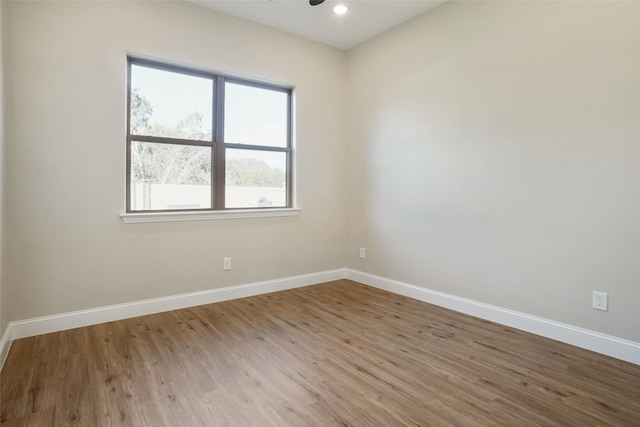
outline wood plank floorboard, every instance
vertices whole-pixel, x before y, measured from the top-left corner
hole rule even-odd
[[[233,427],[306,426],[372,427],[377,426],[640,426],[640,366],[632,364],[346,280],[334,282],[15,340],[0,376],[0,423],[4,426],[223,426]]]

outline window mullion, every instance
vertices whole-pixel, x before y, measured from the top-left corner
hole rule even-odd
[[[212,136],[211,134],[212,143],[210,159],[211,163],[210,191],[211,203],[211,209],[216,211],[217,207],[216,194],[217,194],[216,187],[216,172],[217,170],[215,162],[217,158],[216,150],[217,144],[217,138],[219,125],[217,121],[217,115],[218,107],[217,103],[218,89],[217,85],[219,77],[212,77],[213,85],[212,112]]]
[[[288,152],[290,148],[286,147],[281,147],[261,145],[240,144],[236,143],[225,143],[225,148],[232,148],[246,150],[262,151],[277,152]]]
[[[147,142],[154,143],[169,144],[178,145],[201,146],[212,146],[212,141],[197,140],[176,138],[166,137],[148,136],[144,135],[131,135],[130,138],[133,141]]]
[[[225,157],[224,134],[224,106],[225,86],[224,77],[219,77],[216,79],[215,102],[215,129],[214,160],[213,183],[212,183],[214,194],[214,209],[219,210],[224,209],[225,205]]]
[[[293,145],[293,103],[291,90],[287,91],[287,155],[287,160],[285,177],[286,181],[286,200],[287,206],[292,207],[293,205],[293,183],[292,179],[293,173],[293,151],[292,153]]]
[[[125,188],[126,199],[125,208],[127,213],[131,211],[131,182],[132,178],[131,173],[132,163],[131,156],[131,139],[130,135],[131,125],[131,69],[132,68],[131,61],[128,61],[127,66],[127,118],[126,125],[127,129],[126,150],[126,190]]]

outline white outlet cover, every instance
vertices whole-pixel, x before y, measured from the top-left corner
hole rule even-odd
[[[604,292],[594,291],[593,294],[592,304],[592,308],[598,310],[607,311],[608,309],[608,294]]]

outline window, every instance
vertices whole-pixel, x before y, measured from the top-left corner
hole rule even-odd
[[[266,83],[129,57],[128,62],[127,196],[126,207],[127,213],[176,211],[287,208],[292,207],[291,87]]]

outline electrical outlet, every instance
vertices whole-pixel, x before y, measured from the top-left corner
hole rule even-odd
[[[230,270],[231,268],[231,258],[229,257],[223,259],[223,269],[226,270]]]
[[[361,247],[359,251],[359,257],[362,259],[366,258],[365,257],[365,248]]]
[[[592,302],[592,308],[595,309],[605,311],[609,310],[608,309],[608,294],[603,292],[593,291]]]

